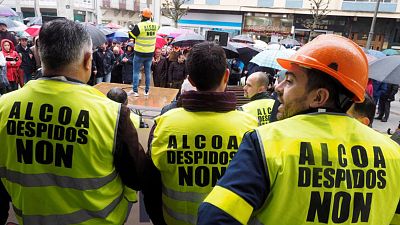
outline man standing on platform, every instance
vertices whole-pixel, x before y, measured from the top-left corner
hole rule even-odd
[[[138,90],[139,78],[139,74],[141,66],[143,63],[145,74],[145,90],[144,95],[147,96],[149,92],[151,69],[152,60],[155,48],[156,40],[156,33],[159,28],[159,25],[151,20],[152,16],[152,12],[149,8],[145,8],[142,12],[142,20],[128,33],[135,38],[135,43],[133,65],[133,90],[127,94],[132,94],[136,97],[140,96],[139,95]]]

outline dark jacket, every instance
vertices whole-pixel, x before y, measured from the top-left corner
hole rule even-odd
[[[94,52],[93,53],[93,59],[96,65],[97,72],[96,77],[103,77],[109,73],[111,73],[115,60],[116,60],[114,55],[112,51],[108,49],[107,50],[103,50],[99,48]]]
[[[381,98],[385,98],[383,99],[390,101],[394,101],[395,99],[395,95],[398,91],[399,87],[399,85],[393,84],[387,84],[387,87],[386,92],[384,92],[381,96]]]
[[[187,74],[186,73],[186,67],[185,63],[172,62],[169,67],[168,70],[168,80],[167,78],[168,83],[176,82],[181,81],[183,82]]]
[[[168,62],[166,58],[162,56],[158,62],[153,62],[151,68],[151,69],[153,72],[153,76],[154,86],[159,87],[167,87]]]
[[[126,50],[122,57],[122,58],[126,58],[129,60],[126,62],[121,62],[122,66],[122,82],[125,83],[132,83],[133,73],[133,63],[134,53],[132,50],[131,52],[127,51]],[[132,46],[133,48],[133,43],[129,43],[128,46]]]
[[[22,57],[22,61],[20,67],[20,68],[24,70],[25,73],[32,73],[34,72],[36,68],[36,64],[34,56],[32,51],[28,46],[25,50],[19,43],[16,48],[16,50],[20,55]]]
[[[14,35],[8,31],[4,31],[6,32],[0,32],[0,41],[4,39],[7,39],[12,41],[15,47],[18,44],[16,40],[15,35]]]
[[[373,98],[375,102],[376,103],[377,103],[381,95],[385,93],[387,89],[387,84],[379,81],[373,80],[372,79],[373,85]]]
[[[189,111],[195,111],[202,112],[200,111],[223,112],[232,111],[236,109],[236,97],[234,93],[230,92],[205,92],[189,91],[183,93],[180,98],[178,105],[184,108]],[[160,172],[156,168],[153,163],[148,164],[146,170],[152,178],[151,181],[154,182],[150,185],[152,189],[143,189],[144,199],[146,210],[150,217],[154,225],[162,225],[166,223],[163,218],[162,207],[162,185]],[[153,137],[153,133],[156,127],[156,123],[152,128],[150,133],[149,140],[149,146],[151,144]],[[148,158],[151,158],[150,154],[151,150],[149,147]],[[157,189],[154,187],[158,187]]]

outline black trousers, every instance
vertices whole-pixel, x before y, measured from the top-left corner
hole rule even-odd
[[[377,117],[387,120],[389,118],[390,110],[390,101],[386,97],[384,98],[381,97],[379,100],[379,106],[378,108],[379,112],[379,116]]]

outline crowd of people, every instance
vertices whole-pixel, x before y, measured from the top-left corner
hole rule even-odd
[[[271,74],[256,70],[249,73],[244,88],[245,97],[251,101],[237,109],[235,94],[226,90],[231,74],[224,49],[215,43],[204,42],[185,50],[168,46],[159,50],[154,47],[154,32],[159,27],[150,20],[151,11],[143,10],[143,20],[130,32],[136,42],[101,44],[94,52],[91,37],[83,25],[63,18],[44,23],[34,49],[29,48],[21,39],[15,52],[13,40],[5,39],[1,41],[7,77],[13,90],[0,97],[0,198],[0,224],[6,223],[10,202],[20,224],[124,224],[133,204],[137,199],[136,191],[142,191],[146,210],[154,225],[221,224],[275,224],[290,225],[311,223],[336,224],[400,224],[400,184],[397,180],[400,175],[400,145],[370,127],[374,118],[376,102],[367,92],[368,64],[364,51],[349,39],[335,35],[321,35],[300,49],[291,58],[276,60],[285,69],[276,74],[276,86],[271,90]],[[144,94],[149,95],[150,69],[156,86],[182,89],[180,96],[157,117],[151,130],[147,147],[140,144],[137,131],[143,120],[128,109],[128,94],[138,96],[139,70],[143,65],[146,82]],[[115,87],[106,95],[87,84],[91,80],[92,84],[111,81],[133,84],[131,93]],[[392,101],[396,87],[392,87],[379,96],[383,113],[377,116],[386,120],[386,101]],[[34,51],[40,51],[41,78],[29,81],[30,77],[38,67]],[[23,68],[27,82],[19,83],[18,68]],[[235,61],[235,66],[243,73],[246,67]]]

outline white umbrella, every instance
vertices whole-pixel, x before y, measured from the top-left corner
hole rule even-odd
[[[254,41],[255,43],[253,46],[260,49],[265,50],[266,50],[266,49],[268,45],[267,43],[261,40],[256,40]]]
[[[167,36],[171,34],[171,33],[175,33],[179,30],[177,28],[168,26],[164,26],[160,28],[157,32],[157,34],[161,35],[165,35]]]
[[[400,84],[400,55],[396,55],[392,56],[389,56],[372,61],[369,65],[369,78],[371,78],[382,82],[396,84]]]
[[[281,70],[283,69],[278,63],[276,59],[278,58],[282,58],[286,59],[296,53],[296,51],[291,49],[283,49],[281,50],[266,50],[256,55],[250,62],[254,63],[261,67],[266,67]]]
[[[286,49],[284,46],[278,43],[269,43],[267,47],[265,48],[268,50],[281,50]]]
[[[18,21],[14,21],[14,23],[18,26],[14,27],[8,28],[8,31],[19,32],[25,31],[27,28],[27,26],[23,23]]]

